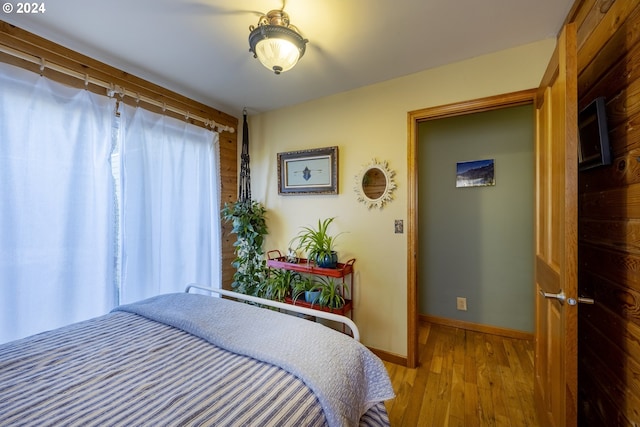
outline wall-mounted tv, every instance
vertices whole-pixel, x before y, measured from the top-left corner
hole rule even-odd
[[[604,165],[611,165],[611,152],[608,135],[608,131],[604,97],[599,97],[595,99],[580,112],[578,116],[579,142],[579,170],[585,170]]]

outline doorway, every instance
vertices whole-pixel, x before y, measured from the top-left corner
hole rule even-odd
[[[409,112],[408,123],[409,128],[408,153],[408,166],[409,174],[408,185],[409,189],[408,236],[408,276],[407,280],[408,286],[407,294],[408,298],[408,343],[407,366],[412,368],[418,365],[418,312],[419,300],[418,295],[420,247],[419,236],[419,220],[420,216],[418,198],[418,151],[420,123],[427,121],[483,112],[534,103],[536,90],[528,90],[510,94],[502,95],[454,104]]]

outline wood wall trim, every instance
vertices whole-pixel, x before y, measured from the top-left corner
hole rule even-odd
[[[380,358],[381,360],[398,365],[407,367],[407,358],[401,356],[396,354],[374,348],[368,347],[370,351]]]
[[[526,332],[512,329],[480,324],[453,319],[444,318],[436,316],[426,315],[421,314],[419,317],[419,321],[425,323],[429,323],[456,328],[462,329],[494,335],[517,339],[527,340],[532,342],[534,338],[533,333]]]
[[[411,111],[408,113],[410,117],[420,121],[432,120],[468,114],[494,110],[496,109],[516,106],[530,104],[535,96],[536,88],[526,90],[483,98],[465,101],[422,109]]]
[[[417,368],[419,361],[418,332],[417,292],[418,272],[417,260],[419,255],[418,248],[419,248],[418,210],[417,150],[418,120],[423,116],[422,109],[417,112],[410,112],[407,117],[408,135],[408,149],[407,153],[408,163],[408,175],[407,184],[408,188],[407,237],[407,359],[407,368]]]

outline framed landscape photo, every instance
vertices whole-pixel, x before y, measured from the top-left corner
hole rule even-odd
[[[277,153],[278,181],[278,193],[282,195],[327,194],[338,194],[338,146],[323,148]]]
[[[494,159],[488,159],[486,160],[479,160],[467,162],[458,162],[456,168],[456,187],[468,187],[491,186],[495,186],[495,170]]]

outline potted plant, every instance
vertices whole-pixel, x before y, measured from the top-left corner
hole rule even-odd
[[[316,283],[312,277],[308,276],[301,276],[300,279],[295,282],[292,289],[292,298],[295,303],[302,295],[305,301],[311,303],[311,304],[315,303],[320,294],[320,286]]]
[[[319,279],[320,293],[316,301],[318,305],[326,307],[330,309],[341,309],[345,304],[345,295],[343,295],[347,290],[347,289],[342,282],[338,282],[330,277],[324,276]]]
[[[296,283],[299,283],[302,279],[300,273],[286,269],[280,270],[277,269],[270,271],[269,276],[261,290],[260,295],[261,297],[282,302],[288,296],[292,293],[292,289]]]
[[[306,252],[309,261],[314,261],[319,267],[330,268],[336,268],[338,259],[336,251],[334,249],[336,239],[342,232],[332,237],[328,232],[329,225],[334,221],[335,217],[331,217],[323,220],[319,219],[317,228],[306,226],[301,229],[297,235],[293,238],[291,243],[297,242],[297,248]]]
[[[226,222],[231,222],[232,226],[231,233],[237,234],[237,239],[234,244],[236,257],[231,265],[236,269],[231,286],[235,291],[250,295],[259,296],[261,286],[263,285],[267,276],[267,270],[263,247],[264,237],[268,232],[265,217],[266,210],[259,202],[248,200],[240,200],[233,203],[226,203],[221,211],[222,217]]]

